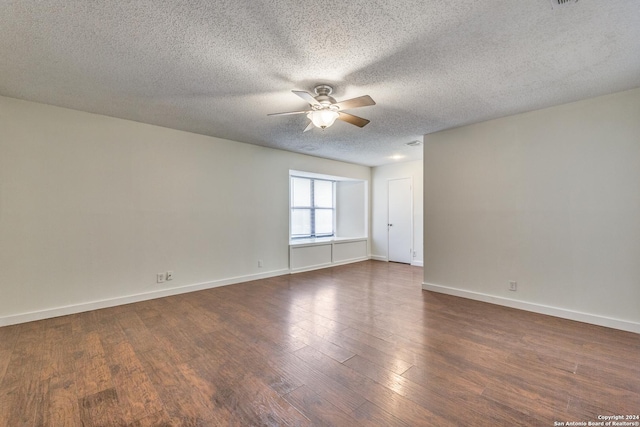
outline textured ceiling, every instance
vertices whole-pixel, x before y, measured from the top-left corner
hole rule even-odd
[[[103,1],[85,0],[4,0],[0,2],[0,95],[40,102],[250,143],[368,165],[390,164],[392,155],[405,155],[404,160],[421,158],[421,148],[403,145],[435,131],[619,91],[640,86],[640,0],[584,0],[555,7],[550,0],[464,0],[452,1],[420,0],[366,0],[307,2],[280,0]],[[302,134],[308,120],[303,115],[268,117],[268,113],[304,109],[307,104],[292,93],[292,89],[312,91],[316,83],[332,83],[337,101],[368,94],[378,105],[348,111],[372,121],[362,129],[339,121],[325,132],[317,129]]]

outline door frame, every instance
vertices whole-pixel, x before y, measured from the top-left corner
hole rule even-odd
[[[390,260],[390,238],[389,234],[390,230],[389,223],[389,209],[390,205],[389,201],[390,197],[389,187],[390,181],[409,179],[411,197],[410,198],[410,251],[411,249],[410,258],[410,265],[413,265],[414,255],[415,250],[414,245],[414,205],[414,196],[413,189],[414,187],[413,176],[404,176],[406,177],[388,178],[387,181],[387,222],[386,220],[387,228],[387,262],[391,261]]]

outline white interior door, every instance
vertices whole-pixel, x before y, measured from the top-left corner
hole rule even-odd
[[[389,261],[405,263],[410,264],[412,259],[412,185],[411,178],[388,180],[388,257]]]

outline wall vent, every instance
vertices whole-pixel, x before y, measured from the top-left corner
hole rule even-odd
[[[413,147],[414,146],[420,146],[422,143],[422,141],[416,140],[414,141],[413,141],[405,143],[405,145]]]
[[[550,0],[552,7],[553,8],[561,6],[567,6],[578,2],[578,0]]]

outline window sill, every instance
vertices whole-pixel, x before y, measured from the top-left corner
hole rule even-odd
[[[310,238],[290,240],[289,246],[310,246],[326,244],[335,243],[340,243],[360,241],[364,241],[368,240],[368,237],[326,237],[322,238]]]

